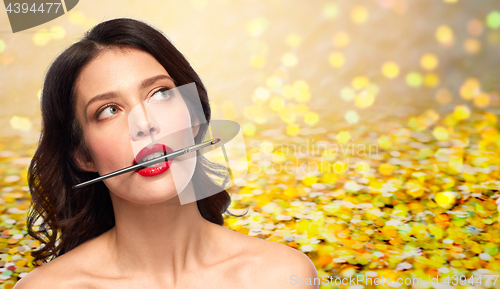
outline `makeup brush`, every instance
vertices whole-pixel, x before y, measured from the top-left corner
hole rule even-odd
[[[103,180],[109,178],[138,169],[151,165],[162,162],[166,160],[170,160],[174,158],[190,152],[198,150],[207,146],[216,144],[220,141],[220,137],[209,141],[188,147],[184,148],[156,158],[131,166],[116,171],[99,177],[76,185],[72,187],[73,189],[83,187]]]

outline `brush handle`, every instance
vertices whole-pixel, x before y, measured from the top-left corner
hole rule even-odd
[[[204,147],[218,143],[220,141],[220,137],[216,139],[213,139],[209,141],[178,150],[168,154],[134,165],[116,171],[99,177],[76,185],[72,187],[74,189],[86,186],[103,180],[109,178],[135,170],[144,167],[165,161],[165,160],[172,159],[176,157],[180,156],[189,152],[195,151]]]

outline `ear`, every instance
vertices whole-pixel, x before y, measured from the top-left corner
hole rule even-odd
[[[97,171],[93,162],[88,152],[84,152],[82,148],[77,148],[79,149],[76,149],[73,155],[73,158],[75,162],[80,169],[84,171],[91,172],[97,172]]]

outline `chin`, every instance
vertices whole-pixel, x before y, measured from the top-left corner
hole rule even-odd
[[[106,182],[106,186],[109,188],[110,193],[122,199],[133,203],[142,204],[153,204],[168,201],[178,197],[178,193],[171,176],[167,178],[166,176],[162,178],[154,177],[151,178],[143,177],[136,173],[135,174],[120,182],[114,180],[111,182]]]
[[[179,193],[183,192],[187,194],[193,194],[192,190],[191,179],[194,174],[196,158],[192,158],[179,162],[175,161],[168,165],[167,169],[156,174],[154,170],[152,175],[148,175],[148,172],[134,172],[126,177],[109,181],[105,180],[106,185],[113,194],[127,201],[140,204],[152,204],[170,201],[175,198],[178,201],[175,203],[181,203],[179,200]],[[193,195],[190,199],[195,197]]]
[[[137,183],[133,186],[131,186],[125,191],[129,191],[130,201],[137,203],[146,204],[150,204],[163,202],[171,200],[178,197],[178,192],[174,183],[171,176],[168,177],[158,178],[149,178],[141,177],[141,180],[146,179],[145,181]]]
[[[128,201],[138,204],[146,205],[159,204],[157,203],[172,202],[178,204],[180,203],[178,199],[178,197],[176,193],[172,194],[168,194],[164,192],[157,194],[152,194],[148,196],[137,196],[137,195],[132,199],[128,199]]]

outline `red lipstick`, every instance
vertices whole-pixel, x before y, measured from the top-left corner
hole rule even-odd
[[[157,153],[161,153],[164,155],[173,152],[171,148],[165,145],[161,144],[153,144],[147,146],[140,151],[135,158],[133,163],[134,165],[141,161],[144,157]],[[168,170],[171,164],[172,160],[167,161],[156,164],[152,167],[146,167],[135,171],[142,176],[146,177],[150,177],[158,175]]]

